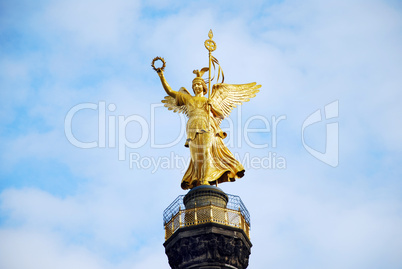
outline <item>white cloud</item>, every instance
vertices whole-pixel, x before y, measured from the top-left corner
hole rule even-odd
[[[95,256],[85,249],[75,246],[69,246],[64,244],[58,239],[57,235],[43,233],[21,229],[16,230],[10,229],[1,229],[0,234],[2,239],[0,245],[0,256],[1,254],[0,265],[3,268],[25,268],[29,269],[46,268],[85,268],[96,269],[105,268],[106,263],[99,257]]]
[[[87,1],[65,1],[52,3],[46,7],[44,21],[49,23],[48,27],[54,31],[57,32],[69,39],[72,44],[92,50],[105,48],[109,51],[114,50],[118,50],[125,46],[123,43],[129,33],[127,30],[129,25],[135,25],[139,14],[139,1],[95,1],[89,0]]]

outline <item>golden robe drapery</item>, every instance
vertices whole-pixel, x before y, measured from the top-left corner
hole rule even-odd
[[[245,171],[240,162],[235,159],[233,155],[226,146],[223,141],[226,136],[219,127],[218,121],[214,114],[214,107],[211,108],[208,116],[208,99],[204,97],[194,96],[184,93],[178,92],[176,96],[176,105],[181,106],[185,105],[187,109],[187,114],[189,118],[186,126],[187,138],[185,146],[189,147],[191,158],[189,166],[183,177],[181,185],[182,189],[189,189],[204,184],[212,184],[233,181],[237,178],[243,177]]]

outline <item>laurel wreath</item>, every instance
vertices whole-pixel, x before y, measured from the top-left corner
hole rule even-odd
[[[166,63],[164,59],[161,57],[158,56],[154,58],[151,65],[153,69],[157,72],[164,71],[165,66],[166,68]],[[163,63],[162,67],[158,68],[156,68],[154,64],[157,60],[163,61],[161,62]]]

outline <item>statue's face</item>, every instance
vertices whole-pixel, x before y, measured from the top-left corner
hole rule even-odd
[[[196,95],[197,94],[203,93],[203,87],[201,83],[199,82],[197,82],[193,84],[193,89]]]

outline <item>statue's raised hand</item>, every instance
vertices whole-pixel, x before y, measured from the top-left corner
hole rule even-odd
[[[164,59],[163,58],[158,56],[154,58],[151,65],[154,70],[159,74],[163,73],[164,68],[166,67],[166,63]],[[160,67],[155,67],[155,62],[158,61],[158,60],[162,62],[162,66]]]

